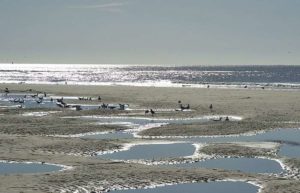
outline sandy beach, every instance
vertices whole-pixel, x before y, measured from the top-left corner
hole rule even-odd
[[[277,1],[229,0],[225,1],[195,0],[190,1],[180,0],[167,1],[159,0],[88,0],[46,1],[30,0],[26,1],[0,0],[0,193],[222,193],[300,193],[300,24],[300,0]]]
[[[55,135],[68,135],[92,132],[114,131],[127,129],[125,127],[113,125],[98,125],[90,121],[75,118],[69,119],[64,119],[60,117],[89,115],[108,116],[139,116],[151,118],[191,118],[214,115],[229,116],[240,116],[243,120],[236,122],[217,122],[213,121],[201,124],[189,124],[179,125],[171,124],[156,128],[145,130],[139,135],[152,136],[167,136],[222,135],[237,134],[282,128],[300,128],[300,114],[299,91],[246,89],[168,88],[118,86],[92,86],[58,85],[0,84],[0,91],[7,87],[12,92],[20,92],[30,90],[34,92],[40,91],[59,96],[86,96],[96,98],[101,95],[102,101],[78,101],[74,99],[65,101],[70,103],[79,102],[87,104],[109,103],[128,104],[131,110],[124,111],[116,110],[100,110],[78,111],[63,109],[59,109],[60,112],[41,117],[23,116],[25,112],[39,111],[35,109],[0,109],[0,160],[19,161],[34,161],[60,164],[74,167],[73,169],[54,173],[40,174],[8,175],[0,176],[0,192],[24,193],[35,192],[73,192],[77,190],[81,192],[103,191],[119,187],[143,187],[155,184],[221,180],[232,179],[260,182],[263,186],[262,193],[282,193],[286,192],[295,193],[299,192],[299,179],[277,177],[258,174],[249,174],[240,172],[201,168],[196,170],[165,168],[132,163],[115,162],[94,157],[94,152],[120,149],[124,143],[133,142],[139,139],[109,139],[101,140],[59,137]],[[206,153],[222,153],[226,155],[259,156],[274,156],[274,148],[268,149],[245,146],[234,144],[215,144],[204,149]],[[176,111],[179,99],[184,104],[190,104],[191,111]],[[286,162],[299,169],[299,158]],[[144,113],[145,109],[153,109],[156,113],[152,116]],[[208,107],[212,104],[213,108]]]

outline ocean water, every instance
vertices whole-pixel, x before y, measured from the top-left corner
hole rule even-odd
[[[210,66],[182,66],[160,65],[111,65],[99,64],[101,65],[89,64],[0,64],[0,82],[27,83],[67,84],[116,85],[150,86],[167,87],[180,87],[184,86],[203,87],[207,87],[207,83],[212,87],[239,87],[244,88],[246,84],[249,87],[264,87],[297,89],[300,88],[300,66]]]

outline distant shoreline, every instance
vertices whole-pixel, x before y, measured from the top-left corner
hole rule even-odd
[[[61,85],[84,86],[121,86],[142,87],[146,87],[169,88],[205,88],[210,89],[208,88],[215,89],[252,89],[259,90],[263,89],[270,90],[300,90],[300,84],[286,83],[242,83],[238,84],[222,83],[201,83],[197,84],[181,83],[173,83],[169,81],[162,81],[150,82],[152,81],[144,82],[79,82],[67,81],[49,82],[37,81],[39,82],[27,81],[0,81],[0,84],[5,84],[34,85]]]
[[[31,84],[49,84],[88,85],[112,86],[117,85],[123,86],[152,87],[183,87],[206,88],[258,89],[300,89],[300,66],[292,65],[272,65],[268,66],[256,65],[251,66],[245,65],[204,66],[190,65],[138,65],[116,64],[75,64],[49,64],[45,65],[41,64],[0,64],[0,83]]]
[[[157,66],[174,67],[178,67],[182,66],[189,67],[187,66],[195,67],[193,66],[210,67],[234,67],[238,66],[245,67],[252,67],[267,66],[265,67],[274,66],[300,66],[300,64],[163,64],[143,63],[130,63],[132,64],[122,63],[43,63],[37,62],[33,63],[25,62],[0,62],[0,65],[5,65],[9,64],[14,65],[97,65],[120,66]]]

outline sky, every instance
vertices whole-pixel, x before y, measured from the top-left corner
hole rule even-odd
[[[277,64],[300,65],[300,0],[294,0],[0,0],[0,63],[12,62],[19,63],[79,63],[114,64],[146,64],[211,65]]]

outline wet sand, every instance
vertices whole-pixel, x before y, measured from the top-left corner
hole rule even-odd
[[[31,135],[69,135],[81,133],[96,132],[111,131],[127,129],[125,127],[114,125],[97,125],[92,121],[88,121],[76,119],[63,119],[57,116],[61,115],[49,115],[42,117],[32,117],[22,116],[22,112],[20,114],[0,116],[0,133],[8,134]]]
[[[131,141],[117,140],[100,140],[52,137],[46,135],[63,135],[112,130],[125,129],[114,126],[93,125],[81,120],[72,119],[68,120],[60,119],[61,116],[84,115],[112,115],[141,116],[152,117],[151,115],[144,115],[144,109],[178,109],[178,99],[184,104],[190,104],[193,111],[184,112],[178,111],[160,111],[155,113],[154,117],[175,118],[188,118],[206,115],[231,115],[242,116],[244,120],[239,123],[212,123],[211,130],[205,130],[206,126],[201,127],[203,131],[194,131],[194,127],[185,129],[169,128],[162,132],[175,135],[190,135],[210,133],[208,134],[218,134],[221,128],[223,134],[228,134],[276,128],[285,126],[294,127],[299,127],[300,113],[299,93],[295,91],[283,91],[239,89],[232,90],[228,89],[165,88],[122,87],[96,86],[43,85],[10,84],[0,84],[0,91],[7,87],[11,90],[22,91],[29,89],[42,91],[59,95],[101,97],[104,103],[122,103],[129,104],[133,111],[75,111],[67,110],[44,117],[24,117],[20,115],[31,110],[25,109],[7,110],[1,109],[0,142],[0,160],[31,161],[45,161],[51,163],[73,166],[74,169],[55,173],[0,176],[0,192],[59,192],[64,189],[70,192],[77,190],[84,192],[84,190],[93,191],[95,186],[103,190],[120,187],[144,187],[151,184],[174,183],[223,179],[229,179],[258,181],[264,185],[263,193],[280,192],[299,192],[299,181],[274,177],[221,170],[205,169],[190,170],[184,169],[161,168],[131,163],[129,164],[98,159],[92,156],[97,151],[120,149],[123,144]],[[294,159],[295,168],[299,166],[298,161]],[[213,104],[213,111],[209,109],[209,104]],[[85,103],[97,103],[94,101],[85,101]],[[249,154],[258,153],[252,149]],[[236,132],[235,128],[242,128]],[[278,187],[275,192],[274,187]]]
[[[275,157],[277,151],[279,147],[279,144],[269,142],[271,143],[264,142],[266,143],[262,143],[256,142],[258,143],[250,142],[246,142],[244,143],[221,143],[209,144],[200,149],[200,153],[204,153],[210,155],[230,156],[249,157],[256,157],[260,156]]]
[[[255,180],[259,179],[269,181],[277,178],[266,176],[249,174],[220,170],[198,169],[197,170],[162,168],[131,163],[129,164],[98,159],[90,156],[81,156],[85,154],[74,154],[72,153],[85,151],[88,146],[90,151],[99,150],[104,150],[118,148],[118,145],[112,142],[95,141],[88,140],[83,143],[80,139],[67,139],[32,136],[25,136],[1,135],[0,160],[26,161],[30,160],[40,162],[45,161],[49,163],[53,163],[65,165],[74,167],[72,169],[59,172],[44,174],[9,175],[3,176],[0,175],[0,192],[22,192],[26,193],[33,192],[58,192],[63,189],[68,190],[72,192],[81,187],[92,191],[94,187],[105,189],[121,186],[136,187],[145,187],[153,184],[172,183],[199,181],[214,181],[229,178],[234,179]],[[70,152],[71,148],[74,152]],[[98,145],[95,148],[95,143]]]
[[[177,116],[184,117],[189,117],[213,114],[236,115],[246,118],[253,118],[266,121],[271,120],[286,121],[299,120],[300,116],[298,112],[300,111],[299,97],[299,93],[295,91],[265,90],[235,89],[216,89],[184,88],[165,88],[143,87],[113,86],[91,86],[57,85],[38,85],[16,84],[0,84],[0,91],[7,87],[13,91],[27,90],[29,89],[54,93],[58,95],[81,96],[89,96],[94,97],[101,96],[102,102],[109,103],[122,103],[129,104],[131,108],[175,109],[178,108],[178,99],[184,104],[190,104],[191,109],[196,110],[189,112],[171,112],[161,116],[168,116],[172,117]],[[212,113],[209,108],[210,103],[214,105]],[[160,116],[159,112],[157,116]]]
[[[184,136],[205,136],[228,135],[235,135],[253,133],[275,129],[280,128],[299,128],[299,123],[290,123],[270,121],[266,121],[258,119],[249,118],[246,120],[242,120],[238,122],[224,121],[220,121],[216,122],[212,121],[206,123],[198,124],[183,124],[181,125],[171,124],[145,130],[139,133],[140,136],[148,137],[169,136],[167,137]]]

